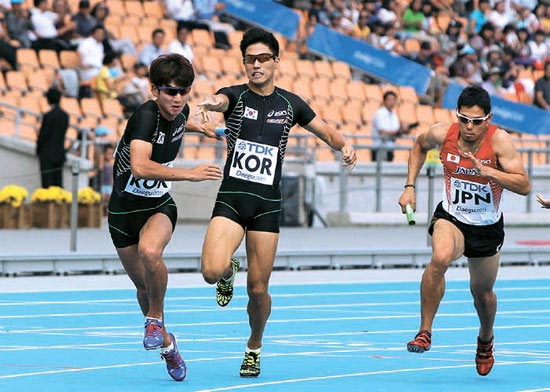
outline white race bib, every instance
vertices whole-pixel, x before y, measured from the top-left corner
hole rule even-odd
[[[171,190],[171,181],[148,179],[137,179],[132,175],[130,175],[129,179],[124,190],[124,191],[133,195],[144,197],[153,198],[157,198],[162,196],[167,193]],[[169,167],[173,167],[173,162],[167,162],[162,165]]]
[[[490,183],[482,184],[461,179],[455,178],[451,178],[450,185],[450,205],[455,216],[470,217],[478,217],[494,213],[493,193],[492,193]],[[469,221],[469,219],[465,219],[465,221]]]
[[[230,168],[229,175],[232,177],[247,181],[259,183],[267,185],[273,185],[278,159],[278,147],[237,139],[235,144],[235,148]]]

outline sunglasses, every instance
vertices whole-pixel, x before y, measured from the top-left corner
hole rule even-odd
[[[270,53],[262,53],[260,54],[254,55],[250,55],[248,54],[243,57],[243,63],[246,64],[254,64],[257,59],[260,63],[264,63],[272,59],[274,60],[278,57]]]
[[[190,91],[191,87],[187,87],[183,88],[168,86],[156,86],[157,90],[165,92],[167,95],[171,96],[175,96],[178,94],[185,96]]]
[[[464,124],[467,124],[471,122],[472,124],[476,126],[480,125],[489,118],[490,114],[490,113],[485,116],[486,117],[471,118],[462,114],[460,114],[457,109],[456,111],[456,115],[460,122]]]

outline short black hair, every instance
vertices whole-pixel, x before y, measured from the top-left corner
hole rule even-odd
[[[45,95],[48,102],[48,104],[53,105],[59,104],[62,94],[60,90],[54,87],[50,87],[47,91]]]
[[[457,103],[457,109],[459,110],[463,107],[470,108],[474,106],[477,106],[483,109],[485,116],[491,112],[491,102],[490,97],[487,91],[480,86],[476,85],[472,85],[464,88],[459,97]]]
[[[243,58],[247,48],[251,45],[258,43],[262,43],[266,45],[271,51],[273,55],[279,57],[279,44],[277,40],[274,35],[270,32],[258,27],[252,27],[245,32],[242,39],[240,43],[240,48]]]
[[[397,98],[397,93],[392,90],[390,90],[386,91],[383,95],[383,101],[385,101],[388,96],[395,96],[393,97]]]
[[[183,88],[192,86],[195,76],[193,67],[187,58],[179,54],[172,53],[158,56],[152,63],[149,70],[151,83],[157,87],[169,85],[170,83],[174,83],[177,87],[181,87]]]

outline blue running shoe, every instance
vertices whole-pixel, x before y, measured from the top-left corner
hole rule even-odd
[[[144,347],[146,350],[150,350],[160,348],[162,344],[164,339],[163,332],[163,325],[162,321],[155,319],[146,318],[144,326],[145,330],[143,342]]]
[[[175,337],[171,332],[169,335],[172,341],[174,348],[167,353],[161,354],[161,358],[165,360],[167,369],[170,376],[176,381],[183,381],[186,377],[186,372],[187,370],[186,365],[179,352],[176,341]]]

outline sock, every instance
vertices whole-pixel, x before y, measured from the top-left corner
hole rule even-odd
[[[165,347],[162,347],[161,350],[162,354],[166,354],[174,349],[174,345],[172,341],[169,346]]]
[[[155,317],[150,317],[146,316],[146,320],[155,320],[161,323],[161,325],[163,321],[161,320],[163,319],[153,318]]]
[[[225,282],[229,282],[232,278],[235,273],[233,265],[231,263],[232,269],[232,273],[228,278],[222,277],[221,281],[222,279]]]
[[[479,338],[479,342],[483,345],[487,345],[493,341],[494,337],[489,340],[487,341],[484,341]]]
[[[260,354],[261,348],[261,347],[257,349],[250,349],[247,345],[245,353],[249,353]]]

